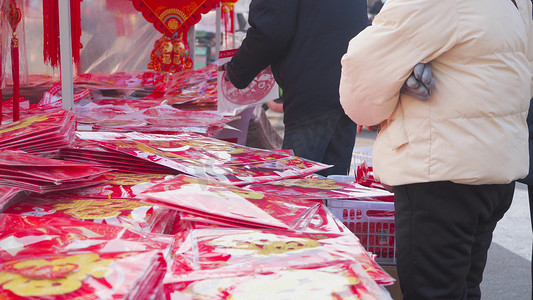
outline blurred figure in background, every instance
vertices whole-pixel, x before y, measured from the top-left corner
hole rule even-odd
[[[374,17],[374,16],[378,14],[383,6],[386,0],[376,0],[369,8],[368,13],[369,11],[369,17],[372,21]]]

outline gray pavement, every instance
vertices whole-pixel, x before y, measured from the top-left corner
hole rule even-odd
[[[484,278],[481,287],[483,300],[532,300],[532,285],[531,268],[533,236],[532,232],[528,198],[526,185],[517,182],[512,205],[504,217],[498,224],[494,232],[493,241],[489,250],[487,264],[484,274]],[[376,136],[376,132],[365,130],[357,135],[355,147],[366,147],[371,146]],[[266,111],[271,123],[279,133],[283,134],[282,114]]]

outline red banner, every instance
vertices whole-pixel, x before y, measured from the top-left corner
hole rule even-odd
[[[219,4],[221,0],[131,0],[135,8],[142,13],[145,19],[153,24],[156,29],[167,36],[171,37],[178,32],[186,33],[190,27],[200,21],[201,15],[208,12]]]

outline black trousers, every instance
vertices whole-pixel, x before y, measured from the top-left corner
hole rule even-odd
[[[448,182],[433,182],[398,186],[394,188],[395,198],[395,217],[397,248],[397,267],[401,290],[405,300],[444,299],[481,299],[480,285],[487,258],[487,254],[497,222],[501,219],[510,206],[513,198],[515,184],[495,185],[467,185]]]
[[[347,116],[343,112],[335,110],[304,121],[297,121],[286,124],[284,134],[283,144],[282,149],[292,149],[295,155],[314,161],[321,162],[326,164],[334,166],[316,173],[323,176],[334,175],[348,175],[350,168],[352,155],[356,137],[356,124]]]

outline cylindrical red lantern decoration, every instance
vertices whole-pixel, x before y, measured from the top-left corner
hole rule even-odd
[[[235,32],[235,25],[234,27],[235,22],[235,18],[234,3],[238,1],[239,0],[225,0],[221,2],[222,21],[223,19],[224,30],[225,42],[227,46],[229,43],[229,33],[234,34]]]
[[[10,0],[8,14],[8,20],[10,25],[12,29],[11,50],[12,69],[13,85],[13,121],[18,121],[20,117],[19,96],[20,89],[19,72],[19,42],[16,36],[16,29],[22,17],[20,8],[17,7],[15,0]]]

